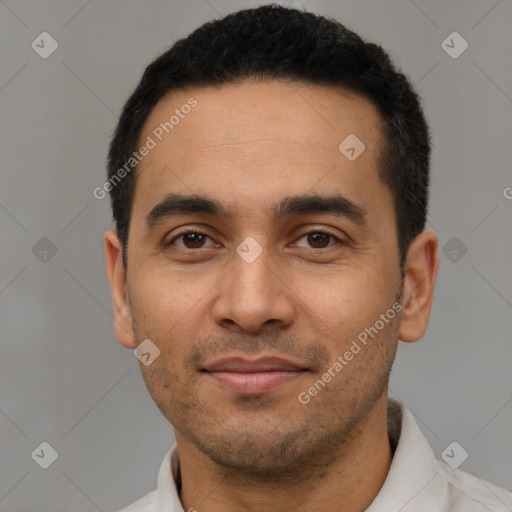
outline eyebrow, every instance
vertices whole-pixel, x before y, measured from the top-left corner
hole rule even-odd
[[[332,195],[326,196],[315,194],[288,196],[269,209],[274,220],[279,220],[288,217],[309,214],[330,214],[345,217],[361,227],[368,227],[368,212],[361,206],[341,195]],[[150,211],[145,220],[147,230],[150,231],[163,220],[177,215],[190,214],[204,214],[228,220],[234,216],[218,201],[204,196],[192,195],[182,195],[170,193]]]

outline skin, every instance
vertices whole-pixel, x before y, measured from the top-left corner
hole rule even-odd
[[[141,142],[193,95],[199,104],[140,163],[129,234],[127,272],[122,268],[121,245],[114,229],[104,233],[106,264],[113,299],[116,337],[123,346],[132,349],[148,337],[162,353],[150,366],[140,365],[147,388],[161,411],[174,427],[182,473],[181,500],[185,511],[192,507],[201,512],[247,510],[333,510],[333,504],[343,503],[344,512],[365,511],[382,487],[392,460],[386,425],[387,384],[399,339],[408,343],[422,338],[428,324],[438,266],[438,242],[434,233],[424,230],[411,244],[405,265],[405,279],[401,280],[394,208],[391,192],[379,178],[376,169],[381,146],[380,117],[373,105],[362,97],[332,88],[291,83],[248,81],[215,89],[204,88],[172,91],[158,103],[144,126]],[[273,355],[292,359],[308,369],[296,379],[266,394],[245,397],[217,384],[200,371],[209,362],[230,355]],[[306,214],[275,220],[267,209],[288,195],[340,193],[368,211],[366,228],[347,218],[327,213]],[[205,195],[222,203],[234,215],[226,220],[203,214],[187,214],[166,218],[149,233],[144,224],[146,215],[168,193]],[[375,323],[398,299],[403,309],[307,404],[299,403],[298,394],[308,390],[365,329]],[[337,147],[349,134],[356,134],[367,148],[353,163]],[[249,235],[263,248],[260,256],[249,264],[234,250]],[[203,242],[184,237],[165,247],[185,226],[207,235]],[[337,239],[311,236],[319,231],[329,230]]]

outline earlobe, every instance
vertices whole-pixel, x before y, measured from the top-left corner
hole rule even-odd
[[[126,273],[123,267],[122,260],[122,245],[117,234],[116,230],[112,229],[105,232],[104,237],[106,270],[109,279],[113,304],[114,326],[115,335],[120,344],[127,348],[136,348],[135,338],[133,330],[133,324],[131,311],[126,290]]]
[[[438,238],[432,231],[423,231],[414,239],[409,248],[405,265],[405,273],[401,322],[399,330],[399,339],[406,342],[418,341],[424,334],[427,328],[431,310],[438,267]]]

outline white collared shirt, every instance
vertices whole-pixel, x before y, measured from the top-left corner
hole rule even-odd
[[[366,512],[497,512],[512,511],[512,493],[459,469],[453,469],[446,463],[436,459],[432,450],[409,409],[392,398],[388,398],[388,433],[391,445],[395,448],[391,466],[383,486]],[[184,512],[175,483],[179,472],[179,459],[176,444],[165,455],[158,474],[157,489],[151,492],[119,512]]]

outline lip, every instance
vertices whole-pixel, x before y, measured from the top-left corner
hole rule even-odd
[[[240,357],[230,357],[221,359],[205,367],[202,371],[209,377],[213,379],[222,386],[238,394],[249,395],[253,396],[268,393],[301,377],[308,369],[295,362],[276,357],[263,357],[253,360]]]
[[[223,358],[205,366],[204,370],[211,372],[227,372],[250,373],[281,371],[297,371],[307,369],[299,364],[283,358],[269,356],[265,356],[255,359],[251,359],[237,356],[239,357],[229,357]]]

